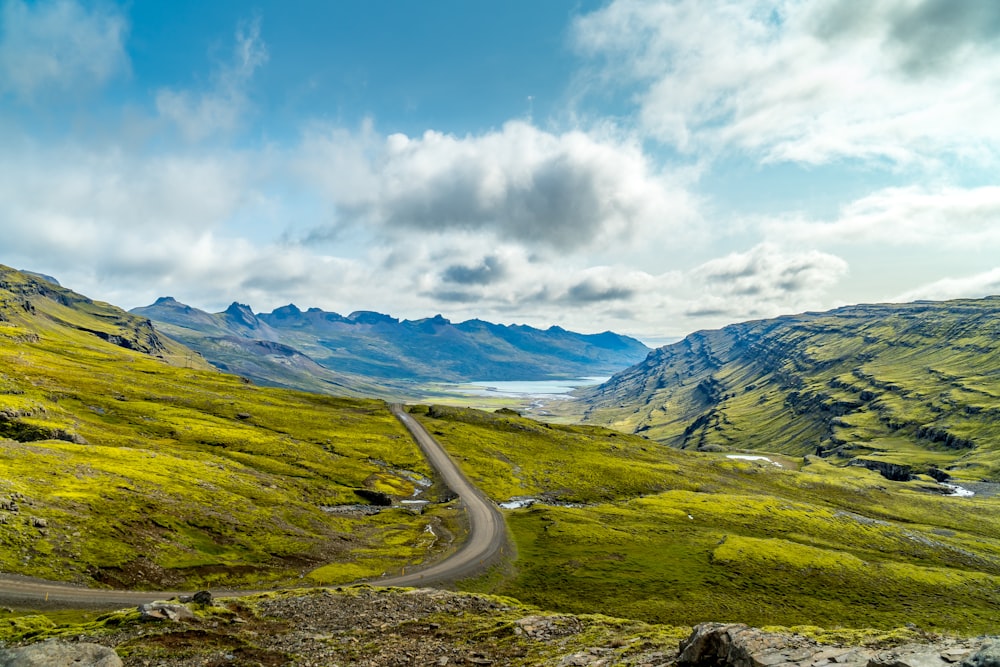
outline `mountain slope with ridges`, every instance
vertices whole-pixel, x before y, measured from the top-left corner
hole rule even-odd
[[[943,478],[1000,481],[1000,296],[985,299],[850,306],[823,313],[810,313],[731,325],[718,330],[697,332],[677,343],[654,350],[641,362],[581,395],[586,420],[643,435],[675,447],[709,449],[717,447],[825,456],[869,466],[889,474],[927,473]]]

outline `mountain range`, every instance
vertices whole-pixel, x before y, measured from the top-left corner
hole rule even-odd
[[[400,382],[529,380],[608,375],[643,359],[650,350],[638,340],[610,332],[590,335],[571,332],[556,326],[543,330],[521,325],[501,325],[475,319],[455,324],[440,315],[418,320],[401,320],[378,312],[358,311],[346,316],[313,308],[304,311],[291,304],[267,313],[254,313],[248,305],[234,303],[221,313],[208,313],[165,296],[149,306],[132,309],[132,313],[152,320],[161,331],[201,353],[213,365],[263,383],[340,393],[350,391],[380,395]]]

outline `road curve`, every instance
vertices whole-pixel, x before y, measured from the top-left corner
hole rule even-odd
[[[450,489],[459,496],[467,513],[470,530],[468,537],[459,550],[449,557],[432,565],[404,575],[380,578],[376,583],[395,586],[419,586],[453,581],[478,574],[500,555],[508,542],[505,522],[497,506],[467,479],[440,445],[415,418],[405,412],[402,405],[394,404],[389,408],[412,435],[431,465]]]
[[[470,532],[462,546],[448,558],[405,574],[393,575],[368,581],[373,584],[388,586],[426,586],[451,582],[479,574],[500,556],[508,542],[505,522],[498,508],[466,478],[436,440],[400,404],[392,404],[390,409],[412,436],[430,463],[447,486],[458,495],[468,514]],[[0,574],[0,603],[16,607],[36,609],[53,608],[116,608],[172,598],[192,591],[139,591],[98,589],[10,574]],[[253,594],[261,591],[215,591],[219,595]]]

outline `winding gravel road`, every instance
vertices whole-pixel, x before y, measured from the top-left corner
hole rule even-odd
[[[389,406],[393,413],[409,431],[430,463],[448,487],[460,497],[468,516],[470,531],[466,540],[459,550],[449,557],[430,566],[408,574],[380,579],[378,583],[385,585],[404,586],[427,585],[452,581],[473,576],[483,571],[502,551],[507,541],[506,524],[497,506],[466,478],[440,445],[417,420],[405,412],[402,405],[396,404]]]
[[[373,584],[388,586],[428,586],[452,582],[481,573],[501,555],[508,542],[505,522],[497,506],[467,479],[437,441],[398,403],[389,408],[410,433],[446,485],[459,496],[468,516],[470,531],[462,546],[447,558],[404,574],[392,575],[368,581]],[[194,591],[137,591],[98,589],[8,574],[0,574],[0,604],[31,609],[60,608],[116,608],[165,599]],[[250,594],[261,591],[213,591],[218,595]]]

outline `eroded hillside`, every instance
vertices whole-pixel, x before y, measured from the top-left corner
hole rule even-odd
[[[732,325],[716,331],[702,331],[651,353],[645,360],[583,395],[586,421],[636,433],[679,448],[760,450],[800,455],[814,453],[842,462],[854,461],[903,479],[917,472],[969,481],[1000,479],[1000,296],[985,299],[888,305],[864,305]]]

